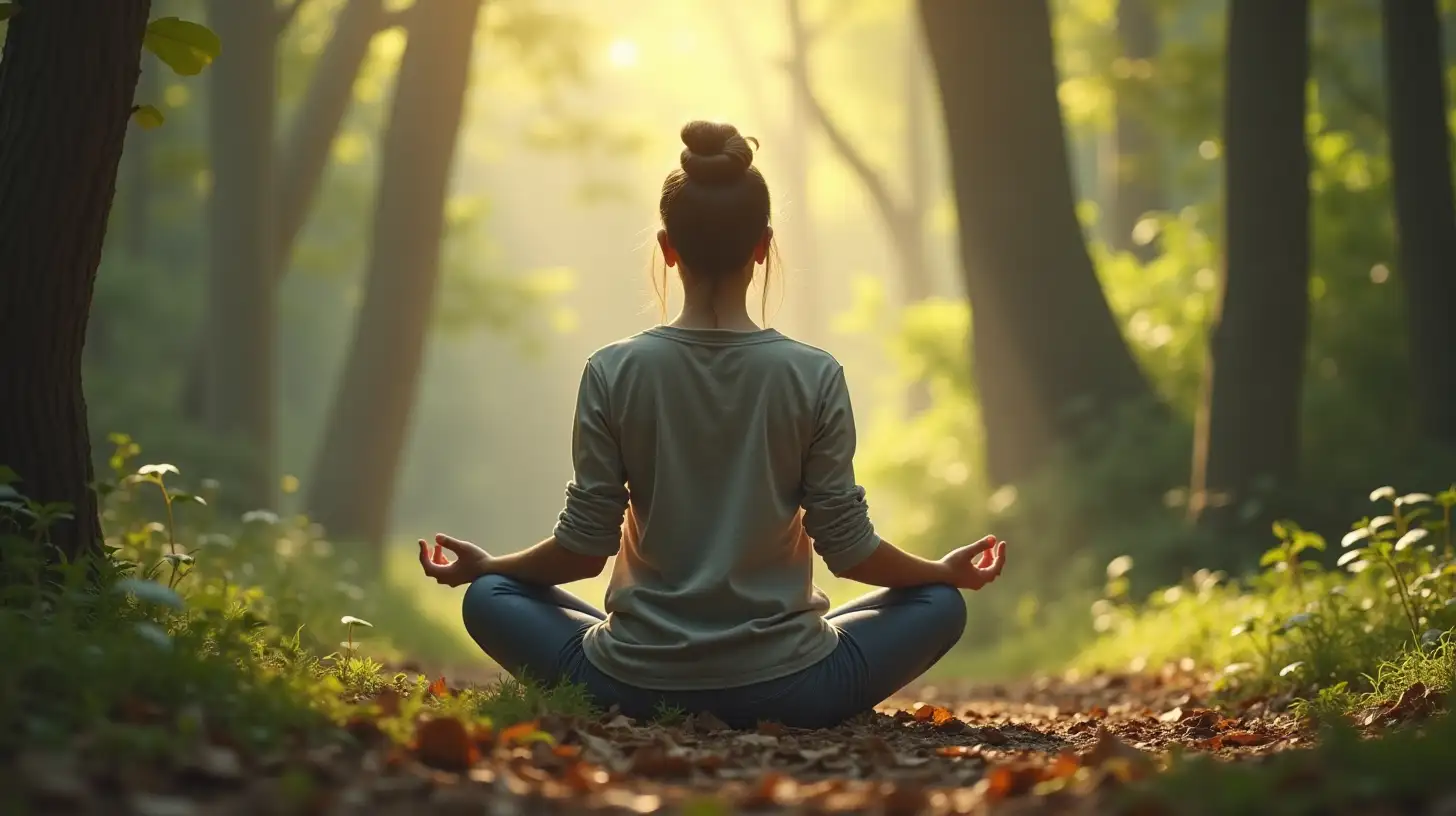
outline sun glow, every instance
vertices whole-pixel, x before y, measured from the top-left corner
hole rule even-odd
[[[637,64],[639,57],[639,49],[637,44],[630,40],[620,39],[612,42],[608,50],[608,60],[614,66],[621,68],[630,67]]]

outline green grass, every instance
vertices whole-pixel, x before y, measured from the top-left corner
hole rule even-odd
[[[1333,569],[1306,556],[1326,550],[1325,541],[1287,521],[1274,525],[1279,543],[1264,556],[1264,571],[1241,581],[1203,570],[1181,585],[1159,590],[1142,604],[1133,604],[1117,590],[1126,587],[1125,562],[1111,568],[1108,596],[1094,604],[1093,613],[1102,636],[1079,655],[1072,665],[1083,670],[1144,668],[1189,659],[1204,668],[1222,672],[1221,687],[1231,693],[1287,693],[1305,698],[1301,710],[1323,717],[1341,709],[1348,712],[1399,696],[1400,691],[1417,681],[1442,692],[1453,687],[1452,631],[1456,626],[1456,566],[1447,524],[1456,491],[1398,497],[1388,487],[1371,494],[1383,514],[1356,522],[1337,550],[1342,553]]]

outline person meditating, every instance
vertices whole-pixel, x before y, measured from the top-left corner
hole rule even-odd
[[[713,714],[735,728],[770,720],[795,727],[828,727],[871,709],[928,669],[959,640],[967,618],[961,590],[977,590],[994,581],[1004,568],[1006,544],[988,536],[932,562],[906,553],[877,535],[852,467],[857,435],[843,368],[832,355],[754,323],[746,306],[747,289],[759,264],[771,276],[770,194],[748,141],[731,125],[698,121],[683,127],[681,165],[664,179],[659,206],[662,228],[656,235],[666,266],[679,270],[685,302],[677,318],[602,348],[590,356],[581,375],[572,442],[574,470],[552,537],[519,553],[494,557],[475,544],[442,534],[419,544],[423,573],[448,587],[470,584],[463,601],[464,626],[483,651],[514,676],[583,685],[595,702],[641,720],[663,706]],[[834,575],[881,588],[834,610],[812,581],[814,551]],[[603,612],[556,586],[598,575],[615,555]]]

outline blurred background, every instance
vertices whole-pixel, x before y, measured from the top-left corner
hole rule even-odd
[[[1088,604],[1103,594],[1109,561],[1128,555],[1144,588],[1205,568],[1243,569],[1268,545],[1270,521],[1288,516],[1337,537],[1373,486],[1439,490],[1455,471],[1449,435],[1422,406],[1431,377],[1413,334],[1396,242],[1386,65],[1379,4],[1371,0],[1313,1],[1305,105],[1280,109],[1303,123],[1309,151],[1307,264],[1272,244],[1230,244],[1226,224],[1300,238],[1305,210],[1254,186],[1226,187],[1226,81],[1250,51],[1230,47],[1228,4],[1219,0],[1053,0],[1049,18],[1014,12],[1006,30],[931,46],[909,0],[302,0],[280,15],[264,0],[156,0],[154,15],[204,21],[222,37],[223,54],[203,77],[178,77],[147,60],[137,98],[165,113],[165,125],[129,134],[88,336],[85,384],[99,468],[134,439],[146,461],[171,463],[202,494],[230,573],[290,579],[298,596],[375,621],[381,639],[418,659],[483,665],[456,619],[460,592],[438,588],[415,573],[413,538],[445,531],[506,553],[549,536],[569,478],[572,411],[581,366],[594,349],[659,322],[649,277],[657,191],[681,150],[677,130],[691,118],[726,120],[759,139],[783,259],[767,290],[767,323],[835,354],[847,369],[860,427],[859,473],[881,532],[904,547],[933,556],[992,532],[1015,545],[1006,579],[972,599],[972,626],[949,671],[991,678],[1053,663],[1096,634]],[[1227,295],[1255,305],[1210,349],[1225,273],[1244,281]],[[1278,180],[1279,154],[1266,151],[1242,178]],[[1251,360],[1241,379],[1219,383],[1208,360],[1223,352],[1228,373]],[[1254,419],[1223,423],[1220,397],[1245,406]],[[862,590],[822,576],[836,602]],[[571,589],[598,603],[604,580]],[[1070,395],[1087,403],[1025,406]]]

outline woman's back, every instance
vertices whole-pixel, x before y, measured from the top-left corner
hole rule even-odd
[[[554,536],[564,547],[587,555],[618,555],[606,601],[609,619],[588,633],[584,645],[592,662],[620,680],[667,690],[741,685],[779,677],[813,664],[836,648],[836,631],[822,619],[829,601],[812,587],[812,547],[817,547],[831,567],[857,560],[878,544],[852,470],[855,428],[841,367],[831,355],[771,330],[737,331],[660,326],[598,350],[584,372],[577,413],[576,474]],[[623,525],[623,490],[631,491]]]

